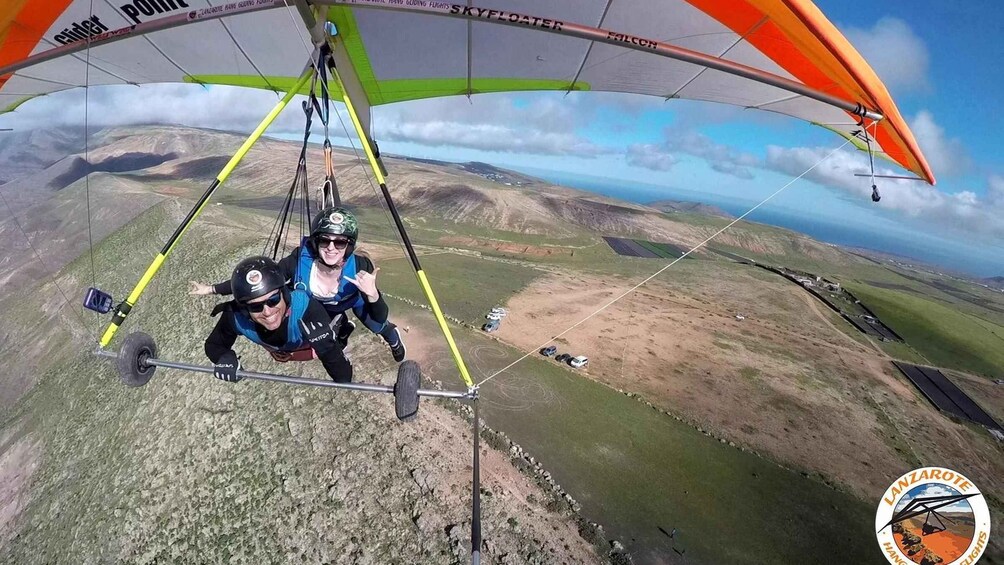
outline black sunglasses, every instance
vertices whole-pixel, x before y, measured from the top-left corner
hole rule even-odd
[[[278,292],[262,302],[252,303],[244,303],[243,306],[248,312],[255,313],[259,313],[263,311],[266,306],[273,308],[279,305],[283,297],[282,292]]]
[[[336,249],[345,249],[349,244],[349,240],[343,238],[333,239],[319,237],[315,238],[315,242],[318,248],[326,248],[333,244]]]

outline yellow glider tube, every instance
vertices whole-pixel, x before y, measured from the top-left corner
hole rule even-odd
[[[103,348],[107,346],[147,286],[182,236],[202,211],[213,194],[218,189],[270,125],[293,98],[306,84],[313,74],[312,68],[304,72],[298,81],[261,122],[217,176],[147,269],[126,300],[116,308],[113,319],[102,336],[99,345]]]
[[[469,387],[475,386],[454,339],[431,286],[420,264],[404,225],[397,211],[388,189],[377,158],[374,153],[346,89],[336,68],[332,64],[331,69],[332,76],[342,93],[344,103],[363,147],[368,161],[379,184],[381,191],[400,234],[422,289],[433,311],[440,328],[447,342],[455,363],[465,384]]]

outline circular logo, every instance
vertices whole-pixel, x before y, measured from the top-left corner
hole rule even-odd
[[[261,283],[262,279],[262,273],[258,270],[252,270],[247,273],[246,278],[246,282],[251,285],[255,286]]]
[[[985,550],[990,538],[990,517],[987,503],[983,495],[971,481],[956,471],[939,467],[926,467],[911,471],[895,481],[886,492],[878,507],[875,525],[880,548],[890,563],[898,565],[907,565],[911,563],[937,563],[941,565],[968,565],[976,563]]]
[[[339,234],[344,233],[345,229],[344,222],[345,218],[340,212],[334,212],[329,215],[328,219],[331,225],[329,227],[332,233]]]

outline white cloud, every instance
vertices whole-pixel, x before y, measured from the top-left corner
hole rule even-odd
[[[759,159],[752,154],[744,153],[726,145],[715,143],[710,137],[694,131],[681,133],[667,131],[665,144],[667,148],[702,158],[708,161],[713,170],[748,180],[754,178],[750,168],[760,165]]]
[[[883,199],[877,204],[887,210],[959,231],[984,234],[997,238],[1004,238],[1004,179],[995,176],[988,179],[988,189],[982,196],[975,191],[965,190],[953,193],[945,193],[923,182],[891,179],[876,179]],[[822,185],[838,189],[864,201],[871,194],[870,179],[866,177],[856,177],[853,173],[869,173],[868,161],[866,153],[841,150],[826,158],[833,150],[828,148],[787,148],[768,146],[765,167],[794,177],[815,166],[811,171],[805,174],[805,178]],[[902,173],[881,166],[876,168],[876,174],[893,175]]]
[[[931,483],[911,490],[908,495],[901,498],[895,509],[896,512],[900,512],[910,503],[917,498],[941,497],[946,496],[959,496],[961,493],[953,488],[941,484]],[[966,500],[961,500],[949,505],[935,509],[939,512],[972,512],[972,508]]]
[[[454,146],[489,151],[543,155],[562,155],[590,158],[614,152],[610,148],[598,145],[577,133],[576,128],[587,120],[592,111],[573,101],[567,104],[559,95],[520,98],[510,95],[495,94],[475,97],[469,101],[462,97],[439,98],[394,105],[376,110],[379,116],[377,134],[380,139],[434,146]]]
[[[988,184],[987,201],[992,206],[1004,209],[1004,177],[995,175],[990,177]]]
[[[678,159],[672,154],[665,151],[663,147],[655,144],[633,144],[628,147],[626,154],[627,164],[656,171],[666,171],[671,169],[673,165],[677,163]]]
[[[751,154],[741,152],[726,145],[716,143],[707,136],[695,131],[678,132],[674,130],[665,132],[665,141],[659,144],[638,144],[629,146],[627,152],[627,162],[631,165],[664,172],[679,160],[677,154],[688,154],[705,160],[713,170],[747,180],[752,179],[753,174],[750,168],[760,166],[759,159]]]
[[[197,85],[157,84],[156,85],[91,87],[86,97],[86,124],[92,128],[139,124],[174,124],[237,131],[252,131],[280,98],[274,92],[223,86],[202,87]],[[25,103],[13,112],[1,117],[5,126],[20,130],[64,126],[79,126],[85,124],[85,91],[80,88],[56,93]],[[269,130],[275,132],[303,131],[304,119],[298,99],[293,100]]]
[[[958,138],[950,138],[946,137],[944,128],[935,122],[933,115],[929,111],[921,110],[909,124],[923,153],[927,159],[936,176],[943,175],[950,175],[963,172],[970,168],[972,161],[966,153],[962,143]]]
[[[463,147],[487,151],[544,155],[569,155],[589,158],[613,152],[576,133],[575,129],[593,114],[595,107],[576,97],[562,98],[561,94],[520,98],[509,95],[484,95],[468,100],[463,97],[441,98],[374,108],[375,123],[385,125],[378,130],[378,138],[426,145]],[[91,87],[86,105],[86,124],[92,128],[140,124],[174,124],[234,131],[252,131],[279,99],[275,93],[236,87],[165,84],[136,87]],[[2,118],[3,126],[20,130],[36,128],[85,125],[85,98],[83,89],[74,89],[34,100]],[[296,97],[270,128],[269,133],[300,133],[304,126],[304,115],[301,109],[302,97]],[[333,104],[330,125],[330,137],[345,137],[339,114],[347,124],[342,104]],[[314,115],[314,132],[319,131],[320,119]]]
[[[891,17],[882,17],[869,29],[852,27],[845,29],[844,34],[872,67],[890,90],[897,91],[924,90],[929,87],[928,75],[929,59],[927,47],[923,42],[904,21]]]
[[[549,132],[488,123],[466,123],[454,121],[427,121],[423,122],[398,122],[382,129],[381,140],[408,142],[435,147],[447,146],[468,148],[486,151],[543,155],[568,155],[582,157],[594,157],[611,151],[572,134]]]

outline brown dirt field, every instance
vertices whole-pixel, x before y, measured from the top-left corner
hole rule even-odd
[[[543,548],[561,559],[553,563],[595,563],[600,561],[591,545],[579,535],[575,523],[565,515],[547,510],[540,501],[545,498],[540,488],[510,462],[508,454],[490,448],[482,441],[481,446],[481,488],[490,491],[494,512],[503,512],[511,516],[517,516],[521,528],[540,540]],[[472,425],[453,413],[434,405],[434,400],[424,399],[418,416],[424,428],[439,430],[425,434],[441,438],[434,447],[437,451],[433,458],[451,463],[453,469],[464,468],[464,472],[450,474],[443,477],[444,487],[441,491],[449,500],[449,506],[462,511],[470,507]],[[431,366],[444,356],[444,344],[440,334],[426,331],[411,331],[426,329],[435,322],[431,312],[410,312],[403,314],[394,310],[392,318],[401,330],[408,349],[408,358],[417,361],[424,366]],[[358,347],[364,350],[374,347],[381,350],[384,346],[378,338],[365,332],[354,336],[348,352]],[[447,388],[459,389],[462,385],[458,381],[444,384]],[[469,446],[466,451],[456,451],[457,444]],[[485,537],[504,533],[485,531]],[[359,353],[373,359],[374,353]],[[492,556],[486,554],[487,562],[493,562]],[[469,536],[469,528],[463,535]],[[365,336],[360,342],[355,339]]]
[[[601,561],[591,546],[579,535],[575,523],[566,516],[546,510],[536,499],[542,499],[541,489],[513,466],[505,454],[481,444],[481,488],[490,492],[493,512],[502,512],[511,516],[517,516],[522,529],[541,541],[541,548],[554,556],[561,556],[560,563],[597,563]],[[472,427],[439,407],[423,410],[420,416],[423,426],[441,431],[443,449],[435,457],[442,461],[449,461],[454,469],[467,466],[467,473],[453,473],[443,477],[445,494],[452,508],[469,509],[471,502],[470,496],[471,480],[469,465],[471,450],[460,452],[450,450],[448,446],[464,445],[473,446]],[[485,536],[502,535],[502,532],[485,531]],[[464,536],[470,537],[469,527],[465,524]],[[493,556],[489,555],[486,562],[491,562]]]
[[[877,500],[891,480],[922,462],[954,461],[983,488],[1001,491],[1004,461],[993,453],[1001,448],[962,425],[950,422],[925,402],[899,376],[887,357],[843,334],[802,291],[783,281],[771,282],[736,270],[708,275],[699,283],[672,283],[672,275],[653,281],[554,340],[560,352],[587,355],[590,360],[584,374],[616,388],[641,394],[652,403],[797,469],[818,472],[866,498]],[[534,351],[564,328],[569,328],[629,288],[633,283],[568,274],[542,278],[508,302],[509,316],[497,336],[525,351]],[[738,311],[747,316],[743,322],[734,318]],[[979,453],[976,442],[989,448]]]
[[[906,529],[922,538],[923,545],[944,559],[944,563],[950,563],[960,557],[972,542],[972,536],[967,537],[948,530],[927,535],[922,535],[922,520],[910,520],[911,524]],[[898,546],[903,550],[902,534],[893,534]],[[910,558],[918,564],[923,557],[923,551]]]

